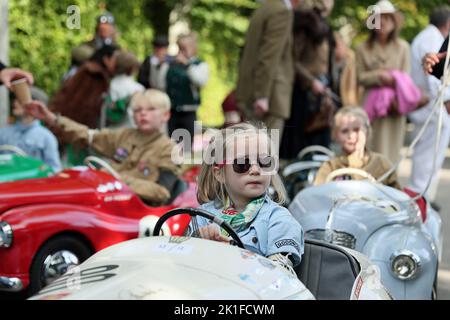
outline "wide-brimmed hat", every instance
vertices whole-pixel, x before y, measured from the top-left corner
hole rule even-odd
[[[374,5],[377,7],[377,11],[375,12],[382,14],[394,14],[398,12],[394,5],[388,0],[380,0]]]
[[[397,35],[402,27],[403,27],[404,22],[404,18],[401,12],[388,0],[380,0],[374,5],[375,9],[369,13],[368,19],[372,18],[373,14],[390,15],[392,16],[395,21],[395,31]]]

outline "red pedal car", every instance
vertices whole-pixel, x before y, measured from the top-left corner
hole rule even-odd
[[[67,169],[52,177],[47,178],[0,183],[0,291],[17,292],[27,289],[27,294],[32,294],[67,271],[69,267],[81,263],[94,253],[111,245],[143,235],[151,235],[153,227],[160,216],[175,207],[197,207],[195,177],[199,168],[194,168],[187,171],[172,192],[172,201],[170,205],[158,207],[146,206],[139,197],[128,187],[112,174],[86,167]],[[163,234],[182,235],[190,221],[189,214],[172,218],[163,228]]]

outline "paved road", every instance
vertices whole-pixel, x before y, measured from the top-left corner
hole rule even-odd
[[[447,152],[447,157],[443,169],[440,173],[440,181],[437,194],[436,201],[441,208],[441,217],[443,221],[443,230],[444,236],[443,253],[438,275],[438,300],[450,300],[450,196],[449,198],[450,190],[450,148]],[[398,172],[401,184],[405,185],[410,174],[411,162],[409,159],[405,159],[401,164]],[[432,156],[430,154],[430,162]]]

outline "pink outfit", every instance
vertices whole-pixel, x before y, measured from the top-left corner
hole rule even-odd
[[[402,71],[394,70],[390,72],[395,80],[395,86],[394,88],[386,86],[374,88],[370,90],[365,101],[364,108],[368,115],[370,120],[387,116],[394,99],[397,99],[398,108],[398,112],[403,115],[404,115],[416,109],[421,97],[421,91],[413,82],[409,74]]]

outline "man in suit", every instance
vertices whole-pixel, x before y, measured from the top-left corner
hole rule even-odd
[[[302,0],[266,0],[254,13],[251,18],[250,25],[247,32],[243,54],[240,62],[239,77],[236,92],[237,103],[246,120],[262,120],[269,129],[278,129],[281,138],[284,122],[290,115],[291,103],[291,95],[294,77],[294,72],[292,48],[292,35],[293,9],[299,5]]]

